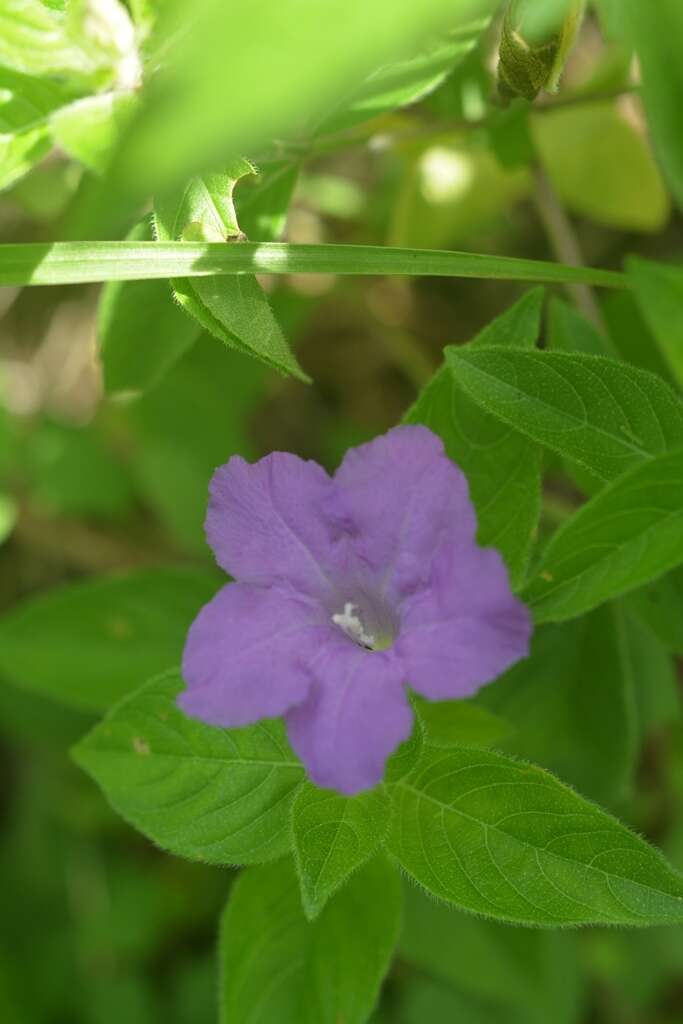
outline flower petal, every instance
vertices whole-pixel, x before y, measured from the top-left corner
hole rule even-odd
[[[433,563],[442,542],[469,544],[474,542],[476,521],[465,476],[445,454],[441,439],[422,426],[401,426],[347,453],[334,478],[339,503],[353,527],[352,542],[362,565],[374,577],[373,584],[394,601],[429,583]]]
[[[264,718],[280,715],[307,698],[312,683],[303,663],[318,646],[317,633],[329,631],[328,625],[319,625],[313,604],[276,591],[244,584],[233,583],[226,586],[202,609],[190,629],[183,656],[182,672],[187,688],[178,698],[179,706],[188,714],[212,725],[235,728]]]
[[[497,551],[474,546],[464,559],[461,552],[450,551],[450,559],[444,551],[435,570],[432,590],[417,594],[403,604],[401,629],[395,645],[396,652],[405,664],[407,681],[413,689],[432,700],[443,700],[470,696],[528,653],[532,624],[528,608],[512,594],[503,560]]]
[[[412,712],[405,692],[403,666],[390,652],[366,652],[343,637],[326,643],[310,668],[313,684],[308,700],[287,714],[288,735],[293,748],[304,763],[308,774],[315,784],[351,795],[378,784],[383,777],[387,758],[399,744],[411,735],[413,720]]]
[[[323,513],[323,508],[329,499],[332,482],[322,467],[311,461],[306,462],[289,453],[275,452],[251,465],[237,455],[215,472],[210,485],[210,499],[206,522],[207,538],[220,566],[239,581],[264,585],[278,584],[305,594],[320,596],[332,586],[330,574],[338,557],[339,539]]]

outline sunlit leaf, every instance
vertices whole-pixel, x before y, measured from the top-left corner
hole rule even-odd
[[[268,365],[304,380],[308,379],[299,367],[271,310],[265,294],[254,276],[211,276],[189,281],[173,280],[172,285],[176,299],[201,326],[227,344],[260,359]],[[233,200],[233,191],[238,179],[254,171],[248,162],[240,160],[223,173],[209,174],[193,179],[176,194],[167,196],[157,203],[154,220],[157,237],[162,242],[177,240],[222,242],[232,239],[236,245],[241,237]]]

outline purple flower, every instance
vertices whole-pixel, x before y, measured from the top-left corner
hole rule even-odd
[[[315,463],[278,451],[251,465],[236,456],[213,474],[206,526],[207,537],[220,566],[240,582],[227,584],[199,614],[188,634],[182,669],[187,686],[178,703],[190,715],[215,726],[236,727],[284,714],[291,743],[315,784],[351,795],[381,781],[388,756],[413,730],[407,686],[431,700],[468,697],[527,653],[531,627],[527,609],[512,593],[499,552],[477,546],[475,516],[464,475],[445,455],[441,441],[424,427],[404,425],[348,453],[332,479]]]

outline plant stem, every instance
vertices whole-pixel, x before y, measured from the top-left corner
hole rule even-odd
[[[570,266],[579,267],[584,265],[582,251],[573,226],[557,196],[547,174],[541,167],[537,166],[534,171],[535,184],[534,201],[553,252],[557,259]],[[600,308],[588,283],[563,282],[565,289],[576,306],[600,332],[604,332],[604,325]]]

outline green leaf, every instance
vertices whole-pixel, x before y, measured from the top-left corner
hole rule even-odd
[[[240,227],[248,239],[270,242],[280,238],[285,228],[289,206],[298,179],[299,169],[297,164],[283,160],[273,162],[257,169],[256,175],[245,175],[238,183],[234,198]]]
[[[528,1024],[546,1024],[550,1018],[557,1024],[571,1024],[580,1018],[580,999],[581,983],[576,935],[565,931],[545,932],[534,929],[514,928],[457,911],[430,898],[415,885],[405,884],[404,889],[404,921],[398,952],[402,960],[455,989],[459,995],[490,1001],[488,1014],[481,1017],[488,1024],[511,1020]],[[462,1023],[470,1024],[470,1016],[465,1016]]]
[[[554,772],[593,800],[614,805],[631,794],[637,755],[636,689],[649,683],[631,657],[628,642],[630,627],[618,605],[609,605],[563,626],[545,626],[535,630],[529,655],[477,695],[477,702],[512,725],[512,734],[503,739],[502,750],[528,758]]]
[[[459,61],[469,53],[487,26],[488,19],[484,17],[457,26],[436,38],[422,41],[416,52],[398,61],[383,65],[373,70],[358,84],[334,100],[333,107],[316,127],[316,135],[346,130],[356,124],[400,107],[415,103],[424,98],[441,84]],[[454,22],[463,18],[454,5]]]
[[[137,98],[134,94],[126,92],[109,92],[84,98],[62,107],[50,117],[50,129],[55,142],[71,157],[79,161],[91,170],[100,173],[105,170],[114,149],[136,108]]]
[[[319,789],[307,782],[299,791],[292,808],[292,829],[294,853],[304,910],[309,919],[316,918],[332,895],[346,882],[350,875],[376,852],[385,838],[389,823],[390,797],[384,786],[379,786],[350,799],[332,791]]]
[[[681,715],[681,706],[675,664],[667,648],[649,628],[640,621],[635,612],[635,606],[632,602],[622,602],[627,613],[625,617],[624,646],[631,665],[639,739],[641,743],[649,739],[653,733],[679,720]],[[683,611],[679,607],[678,630],[679,644],[683,639]]]
[[[274,243],[127,242],[88,242],[0,244],[0,285],[44,285],[88,283],[102,281],[185,277],[190,278],[221,275],[314,273],[360,275],[438,276],[557,283],[577,283],[620,288],[627,287],[627,278],[619,272],[507,257],[448,251],[356,245],[294,245]]]
[[[628,604],[661,642],[671,652],[683,655],[683,568],[678,568],[657,581],[641,588],[628,597]]]
[[[4,190],[10,187],[21,178],[40,160],[51,150],[51,142],[45,124],[38,127],[10,135],[0,135],[0,190]]]
[[[413,730],[410,737],[401,743],[391,755],[387,762],[385,774],[385,782],[392,783],[401,779],[414,770],[421,757],[425,740],[423,723],[419,716],[415,715]]]
[[[0,66],[0,88],[2,95],[0,106],[0,189],[8,188],[26,174],[52,147],[48,131],[48,115],[69,96],[64,88],[51,82],[45,82]]]
[[[488,747],[497,745],[514,730],[514,726],[485,708],[466,700],[459,700],[432,702],[415,696],[413,699],[426,732],[427,741],[430,747],[442,747],[447,748],[457,746]]]
[[[270,366],[303,380],[309,380],[299,367],[285,340],[259,283],[254,276],[214,277],[188,281],[172,281],[173,290],[178,301],[204,328],[229,345],[258,358]],[[241,176],[253,173],[253,166],[240,159],[224,173],[208,174],[194,179],[176,195],[164,197],[156,206],[155,225],[157,236],[161,242],[177,240],[219,242],[234,239],[236,244],[241,236],[233,201],[234,186]]]
[[[665,175],[679,206],[683,206],[683,140],[680,129],[680,112],[683,101],[683,69],[681,65],[679,44],[683,34],[683,8],[677,0],[658,0],[657,4],[645,3],[640,0],[624,0],[619,12],[618,22],[627,26],[630,39],[638,55],[642,78],[642,95],[656,152]]]
[[[29,74],[24,74],[0,63],[0,85],[3,91],[0,107],[0,123],[3,133],[21,129],[46,116],[73,97],[73,89],[67,85],[54,80],[37,78]]]
[[[553,926],[598,923],[626,925],[674,924],[683,921],[683,877],[673,870],[659,853],[615,819],[573,792],[545,771],[492,752],[464,748],[456,752],[432,751],[412,776],[396,786],[396,806],[388,845],[404,869],[431,893],[441,899],[482,915],[521,924]]]
[[[50,11],[38,0],[0,0],[0,64],[30,75],[53,74],[71,71],[81,72],[89,70],[85,56],[68,38],[64,17],[60,13]]]
[[[174,301],[165,281],[110,282],[103,289],[99,305],[97,326],[104,374],[105,389],[107,393],[144,391],[156,385],[179,358],[197,339],[201,331],[200,325],[184,313]],[[151,227],[145,219],[135,227],[129,237],[134,240],[151,239]]]
[[[30,488],[32,498],[49,512],[91,517],[105,521],[121,520],[130,514],[133,498],[131,483],[128,474],[119,457],[110,444],[106,433],[94,425],[77,427],[45,419],[35,427],[21,446],[21,471]]]
[[[588,319],[571,306],[558,298],[554,297],[549,301],[546,346],[555,351],[574,352],[615,358],[619,357],[610,339],[603,337]],[[567,460],[566,469],[569,475],[585,495],[592,495],[602,488],[602,480],[582,466]]]
[[[542,288],[536,288],[527,292],[511,307],[484,327],[471,343],[470,347],[480,348],[492,345],[506,346],[522,349],[534,349],[538,343],[541,326],[541,320],[545,293]]]
[[[649,327],[662,355],[675,381],[683,388],[683,271],[679,268],[634,258],[628,261],[627,268],[633,280],[636,296],[641,314]]]
[[[672,383],[671,375],[658,347],[639,310],[634,291],[621,290],[605,293],[603,297],[602,309],[612,344],[621,358],[635,366],[657,374],[668,382]]]
[[[649,147],[641,132],[622,114],[613,102],[583,104],[540,114],[532,118],[532,133],[542,163],[560,199],[570,211],[607,227],[627,231],[656,232],[663,228],[671,213],[669,196]]]
[[[184,684],[176,670],[157,677],[117,705],[73,750],[74,759],[100,786],[116,811],[155,843],[177,855],[220,865],[259,863],[283,855],[290,848],[289,821],[291,802],[303,778],[303,769],[288,747],[281,721],[265,721],[248,728],[229,730],[211,727],[185,716],[174,703]]]
[[[307,922],[301,909],[293,865],[288,861],[244,871],[235,884],[221,922],[219,954],[222,971],[220,1024],[366,1024],[391,959],[400,928],[401,889],[397,871],[383,859],[375,858],[354,874],[345,887],[326,906],[314,923]]]
[[[328,17],[321,18],[319,5],[308,0],[270,0],[261,8],[243,0],[226,5],[219,0],[207,0],[197,3],[188,27],[184,1],[169,6],[166,30],[182,26],[182,45],[178,45],[172,74],[162,74],[121,154],[120,180],[143,194],[154,192],[194,173],[199,166],[213,165],[244,152],[260,153],[274,138],[283,139],[324,115],[338,97],[351,95],[361,81],[381,67],[413,56],[429,37],[478,19],[482,29],[496,4],[493,0],[427,0],[419,5],[402,0],[377,0],[372,5],[356,0],[332,7]],[[229,39],[229,54],[217,41]]]
[[[584,466],[603,480],[609,480],[641,461],[653,458],[683,443],[683,404],[669,387],[657,377],[617,361],[585,355],[554,352],[523,352],[499,347],[473,350],[451,346],[446,349],[447,362],[458,384],[482,407],[531,439]]]
[[[253,414],[263,396],[266,371],[263,365],[232,350],[225,350],[204,333],[170,370],[161,382],[136,401],[118,410],[132,436],[131,450],[133,469],[141,496],[149,504],[176,542],[186,549],[210,557],[203,530],[209,482],[216,468],[236,453],[254,461],[261,453],[251,437],[249,427]]]
[[[537,621],[558,621],[579,615],[601,603],[647,583],[683,562],[683,449],[651,459],[635,467],[608,486],[575,513],[553,537],[524,593]]]
[[[142,682],[179,661],[188,628],[201,607],[215,594],[219,581],[212,573],[186,569],[156,568],[123,573],[89,581],[64,585],[25,601],[0,617],[0,673],[21,687],[84,710],[103,711]]]
[[[423,423],[443,439],[447,453],[466,475],[479,524],[478,539],[483,546],[495,545],[504,557],[514,586],[521,584],[524,577],[540,511],[540,450],[519,433],[502,424],[461,391],[447,365],[432,378],[404,419],[407,423]],[[489,325],[466,349],[473,350],[492,343],[518,348],[533,348],[538,338],[544,291],[537,289],[528,293],[508,311]]]
[[[0,64],[29,75],[44,76],[68,76],[81,85],[102,88],[112,84],[130,88],[139,83],[140,68],[136,51],[133,27],[126,9],[118,0],[101,0],[95,12],[85,0],[72,0],[66,11],[51,10],[39,0],[0,0]]]
[[[610,339],[600,334],[595,326],[572,306],[557,297],[551,297],[548,306],[547,343],[552,350],[570,353],[577,352],[589,355],[615,358],[617,354]]]

